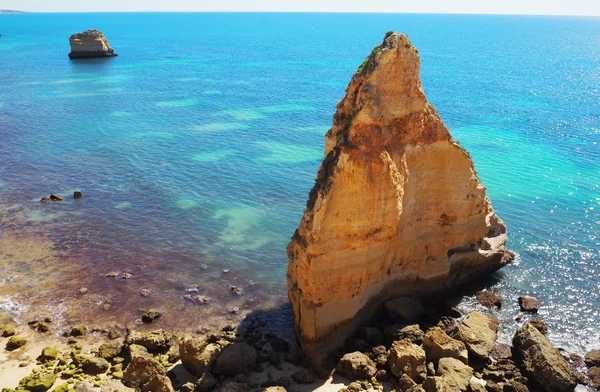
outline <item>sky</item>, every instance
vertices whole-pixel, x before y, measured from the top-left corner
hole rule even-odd
[[[106,0],[92,1],[70,0],[0,0],[0,9],[7,9],[40,12],[109,12],[142,11],[150,12],[163,11],[261,11],[306,12],[392,12],[415,13],[450,13],[495,14],[581,15],[600,16],[600,0],[409,0],[251,0]]]

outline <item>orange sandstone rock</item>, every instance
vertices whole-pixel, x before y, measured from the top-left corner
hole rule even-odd
[[[289,296],[294,312],[297,336],[306,355],[315,367],[322,368],[332,358],[332,354],[357,327],[380,309],[383,302],[396,296],[429,294],[450,288],[504,266],[513,256],[503,246],[507,240],[505,225],[494,211],[467,151],[454,141],[435,109],[426,99],[419,76],[420,60],[418,52],[405,35],[389,32],[381,45],[377,45],[354,75],[346,91],[346,96],[338,103],[332,127],[326,135],[326,151],[301,222],[287,249],[289,263],[287,275]]]

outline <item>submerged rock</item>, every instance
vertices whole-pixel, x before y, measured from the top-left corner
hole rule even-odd
[[[109,44],[103,33],[97,30],[88,30],[81,33],[73,34],[69,40],[71,48],[71,53],[69,53],[69,58],[72,59],[95,58],[106,57],[113,57],[117,55]]]
[[[287,275],[290,302],[294,312],[296,334],[308,358],[316,369],[333,361],[332,353],[379,309],[381,304],[394,297],[436,293],[473,279],[503,266],[514,257],[504,246],[507,238],[505,225],[495,213],[468,153],[453,139],[434,107],[427,102],[420,81],[420,58],[417,50],[404,35],[389,32],[358,69],[347,88],[346,95],[338,104],[332,127],[326,134],[326,151],[301,222],[287,248],[289,263]]]

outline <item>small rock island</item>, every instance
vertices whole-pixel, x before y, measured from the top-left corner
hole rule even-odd
[[[75,59],[96,58],[113,57],[118,56],[114,51],[110,45],[102,32],[98,30],[91,29],[81,33],[73,34],[70,38],[71,53],[69,53],[69,59]]]

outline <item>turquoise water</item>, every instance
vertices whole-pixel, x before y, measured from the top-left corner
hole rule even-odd
[[[599,344],[600,289],[600,18],[351,14],[174,14],[39,14],[0,16],[0,235],[30,238],[33,244],[49,243],[58,256],[0,265],[4,278],[0,287],[6,306],[51,309],[78,306],[78,312],[65,317],[94,319],[99,313],[113,322],[132,322],[136,308],[156,306],[195,325],[212,316],[285,304],[286,245],[299,222],[323,152],[325,132],[352,73],[389,29],[406,33],[421,52],[423,87],[455,137],[469,150],[496,209],[507,224],[517,261],[496,275],[495,286],[505,294],[505,306],[499,315],[508,326],[516,314],[516,296],[525,292],[537,296],[542,306],[540,316],[550,325],[554,342],[579,353]],[[69,35],[90,28],[102,30],[120,57],[100,60],[68,61]],[[86,195],[80,202],[38,203],[41,196],[80,188]],[[108,280],[102,275],[111,270],[133,273],[128,281]],[[212,301],[206,306],[182,297],[191,293],[207,295]],[[73,293],[83,285],[92,293],[82,300]],[[149,287],[154,294],[144,299],[137,294],[141,287]],[[241,298],[230,293],[232,283],[244,289]],[[464,298],[463,308],[475,307],[471,298]],[[104,303],[111,303],[111,311],[100,310]],[[41,269],[40,262],[54,263]]]

